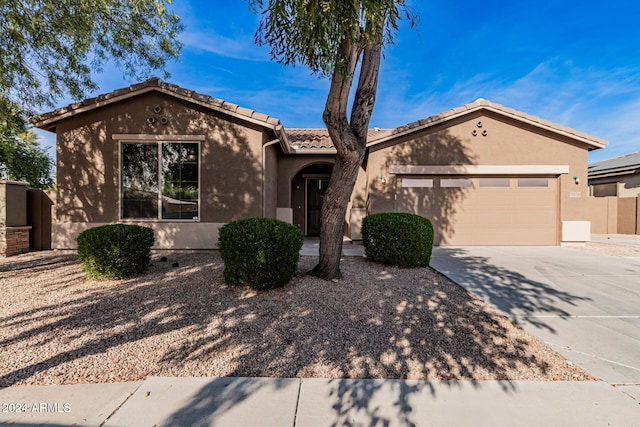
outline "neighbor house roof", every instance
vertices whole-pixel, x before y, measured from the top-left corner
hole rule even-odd
[[[604,176],[631,174],[636,172],[640,173],[640,152],[636,152],[617,157],[593,163],[588,166],[588,175],[592,178]]]
[[[394,129],[386,135],[369,141],[368,145],[372,146],[443,123],[479,110],[491,111],[500,115],[511,118],[538,128],[550,131],[570,138],[576,141],[587,145],[587,149],[591,150],[605,147],[608,144],[606,140],[587,134],[583,132],[548,121],[535,116],[524,113],[484,99],[479,99],[474,102],[401,126]]]
[[[57,109],[53,111],[39,115],[33,122],[35,127],[55,132],[57,122],[70,117],[144,93],[154,91],[161,92],[186,101],[204,106],[213,110],[271,129],[281,141],[285,151],[289,152],[289,145],[282,125],[279,119],[270,116],[226,101],[183,88],[174,84],[167,83],[157,78],[153,78],[144,82],[132,85],[128,87],[119,89]]]

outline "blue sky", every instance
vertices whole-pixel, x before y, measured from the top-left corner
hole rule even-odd
[[[630,0],[619,0],[614,2],[562,0],[553,2],[529,1],[487,1],[408,0],[411,9],[420,15],[420,22],[413,28],[403,21],[394,44],[385,48],[376,103],[370,127],[393,128],[483,98],[609,140],[608,148],[590,153],[592,162],[640,150],[640,5]],[[329,82],[311,74],[304,66],[286,67],[270,60],[267,47],[255,46],[253,37],[260,18],[248,9],[248,2],[240,0],[175,0],[171,7],[182,19],[186,27],[181,36],[184,48],[180,59],[169,65],[170,82],[279,118],[286,127],[324,127],[321,118]],[[95,76],[100,88],[94,96],[134,83],[107,67],[104,73]],[[53,137],[41,133],[45,145],[53,145]],[[63,98],[58,107],[73,101]]]

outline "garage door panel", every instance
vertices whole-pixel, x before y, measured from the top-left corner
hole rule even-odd
[[[511,186],[507,187],[479,187],[477,178],[473,178],[474,182],[473,188],[441,188],[437,187],[416,189],[398,189],[396,206],[401,210],[420,214],[432,220],[436,234],[436,243],[443,245],[556,245],[558,222],[557,179],[548,179],[548,187],[517,187],[517,177],[509,177]],[[437,183],[441,177],[428,176]]]

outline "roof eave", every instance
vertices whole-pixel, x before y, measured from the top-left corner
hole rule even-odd
[[[218,105],[173,91],[161,86],[153,86],[140,88],[120,95],[106,97],[102,100],[96,101],[92,99],[77,103],[61,108],[61,112],[42,119],[31,121],[34,126],[41,129],[55,132],[55,124],[60,121],[74,116],[80,114],[118,102],[146,93],[153,91],[157,91],[193,104],[201,106],[237,119],[276,131],[277,126],[282,127],[279,120],[271,117],[267,116],[266,120],[256,118],[224,107],[225,102]],[[257,115],[261,114],[251,110],[247,110]],[[238,109],[243,107],[234,106]],[[226,103],[229,106],[234,104]],[[79,104],[87,104],[82,106]]]
[[[640,173],[640,167],[636,165],[632,167],[619,168],[615,168],[596,171],[588,171],[588,178],[601,178],[614,176],[627,175],[636,173]]]
[[[589,151],[606,147],[608,141],[585,134],[583,135],[574,133],[559,127],[553,126],[550,122],[534,120],[525,114],[518,114],[514,109],[512,113],[501,108],[497,108],[487,101],[482,101],[475,104],[469,104],[452,110],[449,114],[443,113],[418,121],[416,126],[411,126],[406,129],[375,140],[367,144],[368,148],[386,142],[441,124],[480,110],[487,110],[503,116],[512,118],[540,129],[544,129],[571,139],[575,141],[586,145]]]

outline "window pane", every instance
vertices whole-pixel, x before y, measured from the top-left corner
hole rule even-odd
[[[410,188],[414,187],[423,188],[428,188],[433,187],[433,179],[413,179],[403,178],[402,181],[402,187],[406,187]]]
[[[195,219],[199,216],[198,207],[199,203],[198,196],[198,143],[162,143],[162,175],[163,179],[162,196],[162,219]]]
[[[158,219],[158,148],[156,144],[122,144],[122,173],[121,177],[122,193],[122,218]]]
[[[548,187],[548,179],[518,179],[518,187]]]
[[[508,179],[479,179],[479,186],[482,187],[510,187],[510,180]]]
[[[472,185],[471,179],[441,179],[440,183],[440,187],[443,188],[460,188],[471,187]]]

